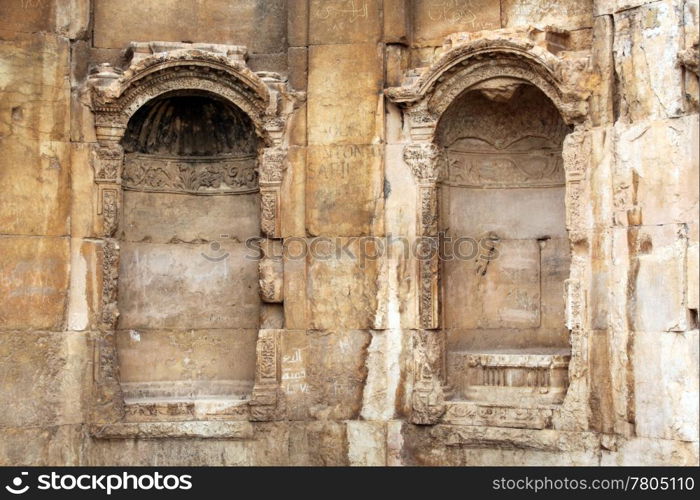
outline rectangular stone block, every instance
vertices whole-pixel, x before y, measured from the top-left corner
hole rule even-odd
[[[685,267],[687,247],[687,240],[683,226],[675,225],[653,226],[615,230],[614,237],[626,242],[630,249],[629,280],[627,290],[628,317],[631,321],[630,325],[633,330],[643,332],[675,332],[688,330],[688,314],[685,297]]]
[[[381,217],[383,202],[382,182],[383,148],[378,146],[346,145],[348,146],[309,146],[307,153],[306,192],[306,217],[307,233],[311,235],[339,236],[382,235],[383,223]]]
[[[447,0],[412,0],[413,26],[413,44],[420,46],[441,46],[446,35],[461,31],[475,31],[499,29],[501,25],[501,12],[500,3],[489,0],[475,0],[470,2]]]
[[[55,467],[64,466],[78,466],[84,464],[85,443],[87,438],[82,424],[73,424],[69,425],[45,426],[41,429],[16,427],[0,428],[0,466],[51,466]]]
[[[305,91],[307,87],[308,79],[308,49],[305,47],[290,47],[287,52],[288,62],[289,84],[293,89]]]
[[[70,160],[70,181],[71,185],[70,194],[71,198],[70,215],[70,233],[72,237],[100,237],[99,230],[98,201],[98,188],[94,182],[94,172],[91,161],[91,153],[93,146],[89,144],[79,143],[71,143]]]
[[[351,466],[386,466],[386,428],[384,422],[372,422],[350,421],[347,424],[348,452],[349,462]]]
[[[123,221],[122,228],[125,241],[145,241],[153,243],[187,242],[198,243],[220,241],[226,241],[244,244],[248,238],[260,236],[260,200],[258,194],[222,196],[198,196],[190,195],[125,191],[123,195]]]
[[[55,2],[39,0],[4,0],[0,4],[0,31],[30,33],[44,31],[52,31],[54,28],[54,20]]]
[[[303,237],[306,235],[305,218],[305,194],[306,162],[307,152],[306,148],[300,147],[291,147],[288,152],[288,167],[286,171],[281,189],[280,204],[281,202],[281,233],[283,237]]]
[[[699,140],[697,114],[684,117],[659,121],[645,121],[629,125],[619,123],[614,127],[617,135],[615,175],[613,187],[618,198],[624,197],[629,200],[627,208],[635,207],[637,219],[628,223],[651,225],[674,223],[687,223],[697,220],[699,197],[698,193],[700,181],[699,172],[698,146]]]
[[[263,53],[284,52],[286,43],[287,17],[286,2],[281,0],[127,0],[115,3],[109,0],[96,0],[94,7],[94,46],[102,48],[124,48],[130,41],[146,41],[150,40],[179,42],[184,41],[244,45],[252,52]]]
[[[633,356],[635,388],[635,416],[637,436],[682,441],[698,441],[698,372],[699,368],[698,347],[698,329],[690,332],[680,333],[635,332]]]
[[[229,397],[242,397],[251,391],[255,375],[257,329],[171,330],[120,330],[116,336],[119,360],[120,382],[134,390],[126,391],[128,396],[136,397],[140,394],[147,398],[151,393],[164,397],[169,394],[178,399]]]
[[[458,188],[442,189],[448,192],[448,198],[444,203],[449,209],[450,218],[447,226],[454,237],[469,237],[478,239],[492,231],[501,238],[516,239],[534,239],[546,236],[554,238],[568,237],[564,229],[565,203],[563,188],[537,188],[510,190],[491,189],[477,190]],[[560,210],[552,211],[551,207],[561,206]]]
[[[380,12],[381,2],[377,0],[309,0],[309,45],[378,42],[381,31],[381,17]]]
[[[678,7],[676,0],[663,0],[632,9],[619,12],[614,17],[615,32],[613,48],[617,75],[619,79],[618,90],[622,98],[620,102],[620,118],[624,121],[634,122],[642,119],[673,117],[682,114],[684,106],[682,72],[676,61],[676,55],[682,47],[682,11]]]
[[[378,261],[363,257],[377,252],[376,242],[370,239],[341,238],[337,237],[324,242],[319,241],[314,247],[313,255],[309,254],[307,261],[307,315],[309,328],[322,330],[342,328],[363,329],[373,328],[377,305],[377,280]]]
[[[19,237],[1,236],[0,241],[0,297],[0,329],[61,329],[63,325],[69,277],[69,239],[52,237]]]
[[[102,298],[102,290],[100,281],[102,272],[100,255],[102,250],[102,245],[94,241],[90,241],[79,238],[71,238],[70,243],[71,258],[70,265],[70,287],[68,291],[68,301],[67,318],[68,328],[75,331],[92,330],[99,326],[99,316]]]
[[[289,460],[291,464],[302,466],[349,466],[347,433],[346,424],[342,422],[324,421],[292,423],[289,430]]]
[[[497,258],[488,263],[485,274],[481,274],[477,269],[484,262],[478,261],[476,257],[468,260],[453,260],[445,262],[445,323],[451,328],[473,328],[496,329],[519,328],[538,328],[541,322],[540,257],[540,250],[537,240],[502,240],[496,244],[498,252]]]
[[[68,79],[69,65],[69,46],[66,40],[43,34],[32,34],[14,42],[0,41],[0,65],[3,69],[0,79],[0,115],[6,118],[0,121],[0,182],[3,186],[3,201],[0,205],[0,234],[63,235],[68,233],[70,202],[70,164],[69,129],[70,88]]]
[[[559,0],[555,2],[539,0],[502,0],[502,20],[504,28],[534,26],[541,28],[548,26],[554,26],[558,28],[575,29],[591,27],[593,22],[593,1]]]
[[[308,6],[309,0],[287,0],[288,17],[287,22],[287,32],[288,42],[290,47],[302,47],[308,45]]]
[[[252,257],[254,253],[242,244],[225,240],[217,247],[207,244],[158,244],[125,242],[121,244],[119,290],[120,327],[124,329],[215,328],[258,328],[260,301],[258,289],[258,262]]]
[[[306,251],[307,245],[305,240],[294,238],[294,241],[289,239],[285,240],[284,267],[284,305],[285,327],[288,329],[300,329],[304,330],[308,327],[307,320],[307,278]]]
[[[385,43],[390,44],[408,44],[410,33],[410,19],[411,15],[410,8],[410,0],[384,0],[383,5],[383,21],[384,25],[383,32],[383,38]]]
[[[309,82],[307,103],[308,109],[308,141],[310,145],[374,144],[378,142],[377,134],[382,120],[380,93],[383,85],[382,79],[383,71],[381,54],[377,44],[368,44],[312,46],[309,50]]]
[[[281,388],[285,395],[287,407],[287,419],[292,420],[304,420],[308,418],[309,412],[309,401],[311,390],[311,382],[308,378],[307,370],[309,353],[306,330],[291,330],[287,329],[281,338],[282,342],[281,369]]]
[[[2,332],[0,336],[0,378],[3,382],[3,389],[0,393],[0,406],[5,409],[0,415],[0,428],[11,427],[47,427],[66,424],[79,424],[83,422],[87,402],[85,398],[91,373],[90,363],[92,359],[86,332]]]

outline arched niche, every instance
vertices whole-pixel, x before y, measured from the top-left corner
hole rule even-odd
[[[287,92],[286,85],[275,73],[255,74],[245,66],[245,47],[216,45],[154,42],[131,44],[126,54],[132,59],[125,71],[102,64],[88,80],[98,142],[92,159],[98,202],[98,230],[102,236],[102,289],[100,334],[95,341],[96,361],[92,422],[223,419],[271,420],[280,416],[278,344],[281,330],[281,268],[268,262],[264,253],[280,239],[279,213],[280,189],[286,167],[285,133],[287,120],[300,96]],[[246,244],[247,238],[264,236],[254,247],[262,249],[262,261]]]
[[[122,176],[122,215],[116,237],[120,243],[118,294],[119,316],[116,329],[121,388],[127,405],[166,401],[209,403],[247,399],[251,394],[255,377],[256,341],[260,325],[261,303],[257,262],[245,246],[247,239],[261,237],[259,187],[257,161],[260,140],[249,117],[238,108],[215,95],[185,89],[161,95],[147,102],[131,116],[121,142],[124,153]]]
[[[453,400],[500,404],[562,403],[568,385],[567,368],[570,356],[569,333],[565,321],[564,291],[571,265],[570,246],[565,220],[565,177],[562,155],[563,140],[570,130],[551,101],[536,87],[516,80],[500,79],[498,89],[493,81],[487,88],[470,90],[460,95],[441,116],[436,130],[435,143],[444,153],[444,175],[439,183],[440,231],[451,241],[465,241],[443,260],[441,268],[441,320],[446,339],[446,380]]]
[[[411,420],[419,424],[444,423],[512,427],[547,428],[555,424],[575,427],[586,420],[586,406],[580,395],[586,393],[587,341],[582,318],[581,261],[575,254],[585,252],[581,213],[582,181],[587,173],[572,131],[585,119],[587,94],[576,89],[584,63],[561,59],[529,39],[526,33],[496,32],[480,38],[459,34],[448,37],[443,55],[430,67],[407,79],[404,86],[385,90],[387,97],[402,109],[407,140],[403,157],[417,183],[417,233],[422,250],[417,261],[418,291]],[[470,238],[482,243],[474,257],[463,261],[440,257],[441,231],[454,238]],[[527,212],[543,217],[526,225]]]

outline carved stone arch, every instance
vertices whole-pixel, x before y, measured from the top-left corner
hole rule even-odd
[[[133,43],[126,49],[130,63],[125,70],[107,64],[99,65],[86,82],[94,115],[97,143],[93,151],[92,160],[98,199],[97,225],[103,241],[103,277],[100,333],[95,343],[97,364],[95,381],[93,421],[119,423],[125,418],[125,406],[120,394],[114,334],[119,314],[117,303],[117,287],[119,263],[119,242],[116,237],[121,212],[122,174],[125,157],[121,142],[131,118],[145,105],[160,98],[181,95],[202,95],[214,97],[232,105],[250,119],[260,144],[257,156],[257,183],[260,192],[261,208],[260,228],[267,239],[260,245],[263,250],[271,247],[280,236],[280,190],[287,164],[286,134],[288,118],[305,95],[289,91],[285,82],[275,73],[254,73],[245,64],[246,48],[239,46],[158,42]],[[250,401],[230,415],[233,420],[268,420],[279,418],[283,409],[280,387],[279,352],[280,330],[261,329],[258,334],[255,383]],[[277,287],[260,286],[262,303],[280,303],[283,299]],[[264,255],[260,265],[260,281],[280,282],[282,269],[275,269],[276,275],[271,277]]]
[[[442,56],[418,75],[408,74],[404,86],[385,89],[386,96],[402,110],[408,138],[403,157],[416,180],[418,191],[416,222],[421,245],[438,248],[439,186],[445,174],[444,152],[435,141],[439,123],[444,113],[458,97],[474,89],[497,93],[526,84],[536,87],[555,105],[565,123],[575,130],[565,139],[563,157],[566,191],[566,223],[572,251],[579,252],[586,246],[577,244],[585,240],[583,225],[583,184],[586,174],[581,151],[586,150],[576,130],[586,118],[588,92],[577,84],[586,78],[587,54],[577,54],[565,59],[550,52],[535,42],[524,32],[500,31],[475,39],[472,33],[456,34],[447,37]],[[440,329],[440,262],[437,253],[422,252],[431,258],[419,258],[417,273],[419,283],[417,304],[418,332],[414,340],[414,388],[412,398],[412,422],[420,424],[446,423],[474,425],[499,425],[536,428],[557,427],[581,431],[587,424],[587,408],[582,393],[586,393],[587,340],[583,315],[585,291],[580,288],[584,272],[582,255],[572,255],[570,275],[566,283],[566,326],[570,331],[571,354],[569,391],[561,408],[480,407],[471,403],[446,401],[445,393],[450,390],[445,381],[445,334]]]

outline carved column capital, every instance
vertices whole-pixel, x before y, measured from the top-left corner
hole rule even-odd
[[[287,149],[279,147],[272,147],[263,149],[261,161],[260,182],[262,184],[281,184],[287,167]]]
[[[437,183],[441,175],[441,149],[433,143],[411,143],[404,147],[403,156],[405,162],[410,168],[414,176],[420,184],[433,184]]]

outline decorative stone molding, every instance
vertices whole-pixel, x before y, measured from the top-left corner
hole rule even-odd
[[[280,193],[282,181],[287,168],[287,152],[286,148],[276,147],[274,148],[266,148],[263,152],[261,160],[260,185],[261,197],[261,213],[262,219],[261,223],[263,232],[268,238],[281,238],[280,210]]]
[[[513,428],[545,429],[551,426],[553,408],[541,407],[529,407],[519,408],[511,406],[486,405],[468,402],[453,402],[447,406],[446,413],[443,420],[445,423],[472,426],[504,427]]]
[[[240,46],[162,42],[132,42],[127,49],[128,66],[124,69],[105,64],[95,67],[87,81],[91,108],[94,113],[97,143],[93,149],[92,162],[98,194],[97,213],[103,237],[101,335],[95,341],[96,354],[94,412],[93,422],[121,421],[126,415],[158,418],[174,408],[131,408],[125,412],[123,397],[119,390],[118,371],[114,333],[118,318],[117,297],[119,250],[118,240],[122,190],[177,192],[200,195],[261,192],[261,226],[264,234],[271,238],[280,238],[280,188],[286,168],[286,150],[283,146],[289,117],[305,97],[303,93],[290,91],[279,74],[267,72],[254,73],[246,65],[247,48]],[[157,157],[158,169],[149,169],[141,161],[138,153],[125,154],[121,143],[131,118],[141,107],[160,96],[209,95],[230,104],[248,116],[261,146],[257,156],[217,157],[215,163],[206,157]],[[216,413],[218,419],[238,419],[244,414],[254,420],[270,420],[281,415],[283,398],[279,394],[278,344],[280,337],[278,331],[260,330],[258,343],[257,374],[252,400],[231,413]],[[138,429],[113,431],[135,436],[167,437],[177,435],[179,431]],[[264,287],[263,293],[269,301],[281,302],[281,287]],[[269,278],[263,265],[261,269],[261,282],[267,283]],[[100,437],[109,437],[110,432],[96,431]],[[179,410],[186,417],[190,410],[184,407]]]
[[[450,169],[446,167],[446,156],[435,142],[438,123],[449,106],[464,92],[477,90],[490,100],[508,99],[522,85],[534,85],[549,98],[569,126],[583,123],[587,113],[588,53],[551,52],[525,31],[497,30],[492,32],[460,33],[448,37],[441,57],[428,68],[407,75],[404,86],[385,89],[386,97],[401,108],[408,128],[410,142],[404,147],[403,159],[416,180],[418,194],[416,220],[421,250],[437,245],[438,223],[438,185],[450,182]],[[438,257],[419,259],[417,273],[419,282],[418,305],[419,327],[424,330],[414,343],[414,361],[415,379],[412,398],[412,422],[431,425],[439,421],[451,421],[465,425],[486,425],[540,429],[555,426],[580,430],[580,423],[560,418],[563,413],[586,415],[586,383],[579,383],[568,391],[562,406],[525,408],[515,405],[498,409],[446,400],[445,355],[437,356],[435,363],[427,362],[445,342],[444,332],[436,331],[439,327],[440,268]],[[585,240],[584,189],[590,155],[586,151],[585,138],[573,134],[565,140],[562,164],[545,159],[545,168],[535,181],[523,174],[519,181],[523,186],[561,184],[561,168],[565,177],[567,222],[572,245]],[[579,303],[572,300],[569,307],[576,309],[566,323],[571,333],[572,348],[570,365],[575,376],[587,367],[587,338]],[[583,260],[574,254],[570,276],[581,276]],[[426,343],[426,335],[435,337],[434,341]],[[585,296],[580,288],[575,297]],[[458,179],[462,183],[470,180]]]
[[[249,402],[250,410],[250,420],[257,421],[268,421],[280,419],[284,411],[284,396],[280,387],[281,362],[280,357],[280,336],[284,330],[259,330],[257,346],[256,378],[251,401]]]
[[[226,439],[233,440],[252,439],[254,432],[253,426],[249,422],[241,421],[226,422],[222,421],[214,422],[194,421],[190,422],[147,422],[98,425],[90,425],[90,432],[93,438],[100,439],[158,439],[171,438],[204,439]]]
[[[444,396],[440,377],[439,366],[441,362],[441,351],[439,343],[441,339],[437,339],[430,332],[418,331],[413,335],[414,368],[414,382],[411,400],[412,405],[411,420],[414,424],[429,425],[437,423],[445,412]]]
[[[456,34],[449,37],[443,55],[416,78],[408,80],[407,85],[386,89],[385,94],[390,100],[405,108],[413,140],[430,139],[428,127],[435,128],[438,119],[451,103],[463,92],[493,79],[509,79],[511,83],[526,83],[537,86],[559,109],[565,121],[570,124],[582,121],[586,114],[589,89],[580,87],[577,82],[584,80],[580,75],[573,75],[568,72],[571,64],[536,44],[526,33],[509,30],[496,30],[487,34],[483,32],[476,34]]]

